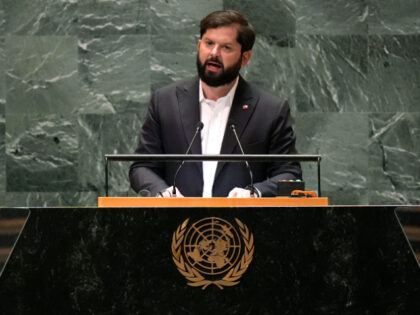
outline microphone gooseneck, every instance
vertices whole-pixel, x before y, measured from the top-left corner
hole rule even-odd
[[[192,139],[185,154],[188,155],[194,142],[197,136],[203,128],[204,126],[204,125],[201,121],[197,124],[196,129],[196,130]],[[173,196],[176,196],[176,179],[178,175],[178,174],[185,162],[185,160],[183,160],[175,173],[173,182],[172,193]]]
[[[256,194],[256,190],[254,186],[253,179],[253,174],[249,164],[247,160],[244,161],[249,173],[250,177],[250,183],[249,187],[251,191],[251,195],[255,195]],[[242,155],[246,155],[245,154],[238,136],[236,131],[236,127],[234,123],[230,123],[230,127],[233,132],[234,136],[242,154]]]

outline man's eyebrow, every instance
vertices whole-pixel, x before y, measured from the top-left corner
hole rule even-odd
[[[225,41],[227,42],[221,41],[220,44],[223,45],[234,45],[235,43],[235,41]],[[204,37],[201,39],[210,41],[215,42],[215,40],[208,37]]]

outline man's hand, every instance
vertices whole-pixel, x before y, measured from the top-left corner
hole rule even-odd
[[[228,198],[256,198],[258,197],[258,193],[252,194],[251,195],[251,191],[249,189],[245,189],[236,187],[230,191],[228,195]]]
[[[176,187],[176,195],[172,194],[173,186],[171,186],[164,190],[159,193],[157,197],[169,198],[173,197],[177,197],[182,198],[184,197]]]

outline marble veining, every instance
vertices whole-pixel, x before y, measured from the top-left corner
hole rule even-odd
[[[21,127],[11,131],[6,125],[6,165],[8,174],[7,179],[7,186],[10,191],[42,191],[62,191],[71,187],[77,182],[77,162],[78,142],[74,128],[75,122],[55,115],[39,117],[23,117],[15,115],[16,116],[9,117],[17,122],[13,125]]]
[[[123,36],[108,36],[101,38],[88,38],[79,40],[79,54],[80,58],[79,69],[79,74],[84,84],[88,90],[95,94],[104,95],[108,101],[112,104],[115,112],[133,112],[138,111],[142,103],[146,103],[150,97],[150,67],[149,63],[150,53],[150,40],[148,36],[140,35],[125,35]]]
[[[72,35],[77,33],[77,8],[78,0],[62,0],[58,1],[52,0],[35,1],[27,0],[19,1],[7,0],[3,0],[2,3],[5,14],[5,23],[4,27],[6,34],[25,35]]]
[[[78,1],[78,34],[84,36],[96,36],[105,34],[112,35],[135,34],[148,34],[150,26],[150,13],[147,0],[124,0],[120,1]]]
[[[326,116],[320,113],[299,113],[296,125],[298,134],[306,134],[309,136],[297,138],[297,145],[300,152],[307,148],[308,152],[316,152],[315,154],[322,152],[329,152],[329,154],[322,157],[321,170],[322,179],[321,184],[323,195],[330,197],[330,203],[333,204],[340,201],[347,204],[352,204],[357,200],[368,202],[367,195],[367,190],[369,186],[368,165],[367,148],[368,142],[365,138],[365,135],[368,131],[368,118],[366,114],[360,113],[345,114],[341,113]],[[316,171],[315,164],[303,163],[304,171],[304,179],[306,183],[306,188],[312,190],[316,190],[317,186],[316,179]]]
[[[291,0],[281,1],[261,0],[257,1],[247,0],[225,0],[223,9],[233,9],[244,13],[250,20],[259,36],[270,38],[274,40],[278,40],[282,38],[286,35],[294,34],[296,27],[296,1]]]
[[[78,126],[82,128],[79,137],[79,175],[79,183],[84,191],[94,190],[101,195],[104,195],[105,176],[104,169],[104,154],[122,154],[129,151],[133,146],[137,145],[138,133],[131,131],[140,129],[140,122],[145,118],[146,112],[144,109],[140,115],[132,115],[126,114],[118,116],[88,115],[81,116],[78,122]],[[130,162],[123,162],[119,163],[111,163],[109,166],[110,175],[109,182],[110,194],[113,196],[126,196],[134,194],[127,184],[128,178],[127,168],[129,168]],[[91,169],[93,164],[95,168],[94,175]],[[107,128],[107,126],[114,126],[115,129]]]
[[[375,179],[374,183],[381,195],[385,197],[388,196],[389,202],[400,204],[414,202],[419,200],[420,180],[420,153],[418,144],[420,140],[420,131],[419,127],[420,121],[420,114],[370,114],[371,142],[369,146],[369,168],[371,173],[371,177]],[[411,192],[412,197],[405,196],[401,192]]]
[[[196,74],[195,60],[200,20],[210,11],[222,9],[235,9],[244,13],[256,29],[257,37],[251,61],[241,73],[245,78],[289,102],[296,124],[297,141],[300,154],[322,154],[322,185],[332,204],[416,204],[420,199],[418,135],[420,92],[420,32],[418,0],[330,0],[320,1],[298,0],[271,1],[233,0],[132,0],[100,1],[94,0],[22,1],[2,0],[0,4],[0,163],[0,205],[18,206],[38,204],[54,206],[65,205],[94,205],[95,197],[104,193],[103,155],[107,153],[133,153],[152,91],[167,84]],[[128,164],[114,164],[110,179],[111,191],[116,195],[132,195],[127,179]],[[316,188],[316,170],[313,165],[304,164],[304,176],[309,188]]]
[[[369,16],[369,33],[374,34],[420,34],[420,22],[418,18],[420,11],[418,0],[407,0],[402,3],[397,0],[368,0],[370,13]]]
[[[420,35],[398,35],[394,36],[386,35],[381,36],[369,36],[369,79],[368,83],[369,87],[369,106],[373,112],[420,112]]]
[[[368,77],[367,72],[367,54],[368,46],[367,37],[354,35],[350,36],[333,36],[317,35],[301,36],[297,36],[295,53],[298,54],[296,69],[297,77],[296,91],[297,95],[297,105],[298,111],[331,112],[364,112],[369,110],[365,105],[368,101],[366,86]]]
[[[345,0],[325,0],[321,1],[301,0],[295,0],[296,6],[296,27],[298,33],[309,34],[343,35],[358,34],[367,34],[368,28],[369,6],[369,0],[355,0],[351,1]]]

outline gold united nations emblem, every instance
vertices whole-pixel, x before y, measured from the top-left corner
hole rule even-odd
[[[199,220],[188,227],[189,219],[186,219],[177,229],[173,234],[172,243],[172,248],[173,260],[180,273],[189,281],[187,284],[194,287],[201,287],[204,291],[209,285],[213,284],[221,289],[225,286],[233,286],[238,284],[240,279],[249,266],[253,258],[254,248],[254,239],[247,226],[238,219],[235,219],[238,229],[237,229],[229,222],[223,219],[215,217],[210,217]]]

